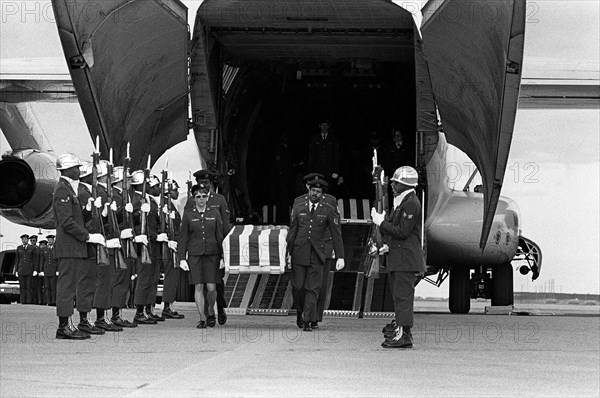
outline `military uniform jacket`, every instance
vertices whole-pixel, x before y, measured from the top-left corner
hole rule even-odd
[[[386,236],[384,238],[389,247],[389,252],[387,255],[387,271],[405,271],[424,272],[425,268],[423,252],[421,245],[421,205],[415,193],[411,192],[404,199],[394,210],[388,219],[383,221],[380,227],[380,232]]]
[[[303,265],[310,265],[310,259],[311,249],[315,250],[322,263],[331,256],[330,244],[329,240],[332,240],[333,248],[338,258],[343,258],[344,254],[339,215],[334,207],[324,202],[320,202],[311,216],[308,202],[303,202],[293,207],[293,212],[294,216],[291,221],[291,225],[287,241],[287,248],[292,257],[292,263]],[[331,232],[331,237],[326,237],[326,231],[328,227]]]
[[[327,258],[332,258],[333,252],[333,242],[331,232],[328,226],[325,231],[324,237],[326,245]],[[339,219],[339,211],[337,205],[337,201],[335,197],[327,193],[323,193],[321,200],[321,202],[324,202],[332,206],[335,210]],[[290,219],[293,219],[294,215],[294,208],[298,205],[304,203],[308,203],[309,199],[309,195],[305,194],[300,196],[295,199],[292,209],[292,213]]]
[[[195,206],[193,209],[184,211],[180,231],[178,243],[178,255],[180,259],[187,259],[186,253],[194,256],[205,255],[217,255],[222,254],[222,243],[224,238],[223,225],[219,212],[214,208],[206,208],[206,212],[200,213]]]
[[[88,258],[88,253],[86,241],[90,235],[84,225],[83,217],[80,203],[75,192],[67,180],[61,177],[55,188],[53,196],[53,208],[56,225],[55,252],[55,258]]]
[[[308,159],[308,170],[312,172],[317,172],[323,174],[326,179],[331,179],[333,173],[341,173],[341,153],[339,141],[336,136],[329,132],[325,140],[322,139],[321,133],[315,134],[311,139],[309,144]]]
[[[18,272],[20,276],[30,276],[36,268],[36,264],[35,257],[38,255],[33,245],[28,244],[26,245],[18,245],[16,252],[16,267],[15,272]]]
[[[54,276],[57,271],[57,261],[53,257],[53,248],[47,247],[40,250],[40,256],[42,263],[41,270],[47,277]]]
[[[221,219],[223,224],[223,233],[225,237],[231,229],[230,218],[230,212],[226,201],[224,196],[220,194],[210,191],[206,206],[207,208],[216,209],[220,214]],[[186,211],[195,208],[195,200],[193,197],[189,197],[186,202],[184,209],[184,215]]]
[[[153,242],[156,243],[156,238],[158,234],[159,224],[158,206],[155,200],[148,195],[146,202],[150,204],[150,210],[146,215],[146,230],[144,231],[148,238],[149,242]],[[134,209],[133,217],[136,235],[141,234],[141,222],[142,214],[141,210],[142,200],[142,195],[138,191],[134,191],[131,202]]]

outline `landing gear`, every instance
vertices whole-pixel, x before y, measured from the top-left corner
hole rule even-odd
[[[470,267],[455,267],[450,270],[449,307],[451,313],[466,314],[470,311]]]
[[[510,263],[505,263],[492,268],[492,285],[491,306],[506,306],[514,304],[513,281],[513,270]]]

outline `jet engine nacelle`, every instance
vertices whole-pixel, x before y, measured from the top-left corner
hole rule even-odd
[[[53,192],[60,175],[56,168],[56,158],[50,154],[31,149],[13,151],[3,155],[0,164],[0,215],[15,223],[38,228],[55,229],[52,207]]]

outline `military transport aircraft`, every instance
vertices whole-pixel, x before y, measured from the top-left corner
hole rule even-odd
[[[526,0],[487,1],[431,0],[422,8],[422,20],[417,24],[409,11],[387,0],[331,1],[265,0],[205,0],[199,7],[191,39],[185,6],[176,0],[118,0],[95,2],[83,0],[52,0],[70,78],[18,79],[0,81],[0,102],[6,103],[0,116],[0,126],[12,147],[27,147],[5,155],[0,163],[0,214],[15,223],[52,229],[51,193],[57,178],[53,155],[39,151],[41,138],[27,108],[28,101],[79,101],[91,137],[99,136],[103,155],[112,147],[116,159],[123,158],[127,142],[131,142],[132,167],[142,167],[149,154],[153,160],[184,139],[192,128],[202,157],[208,166],[223,175],[220,186],[237,218],[243,219],[261,206],[266,191],[280,189],[256,184],[264,176],[265,143],[275,138],[268,133],[286,131],[298,155],[320,117],[332,118],[346,143],[359,143],[369,125],[400,125],[403,130],[417,132],[411,142],[415,149],[414,166],[422,172],[420,188],[425,194],[427,261],[433,283],[439,285],[450,275],[450,311],[457,313],[469,312],[471,297],[492,298],[492,305],[510,305],[513,300],[513,258],[520,257],[529,261],[520,271],[538,276],[542,261],[540,247],[522,235],[518,208],[512,200],[500,196],[510,148],[518,99],[522,106],[597,106],[597,90],[580,84],[568,85],[536,81],[522,82]],[[483,184],[474,191],[449,189],[446,172],[448,142],[466,153],[477,167]],[[347,181],[346,196],[354,197],[352,183]]]

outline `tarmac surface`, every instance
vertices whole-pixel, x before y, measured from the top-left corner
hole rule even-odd
[[[230,315],[226,325],[202,330],[195,328],[198,317],[193,303],[176,303],[175,308],[187,318],[99,336],[83,341],[55,340],[57,320],[53,307],[13,305],[0,305],[0,396],[104,396],[343,396],[600,396],[600,320],[597,307],[574,310],[564,316],[528,316],[484,315],[476,304],[471,315],[457,315],[428,309],[442,307],[438,304],[417,304],[415,318],[414,349],[384,349],[379,345],[383,340],[381,328],[389,319],[325,318],[319,331],[303,332],[295,326],[295,316]],[[561,312],[547,309],[537,310],[540,315]],[[125,318],[132,320],[134,311],[125,309]]]

